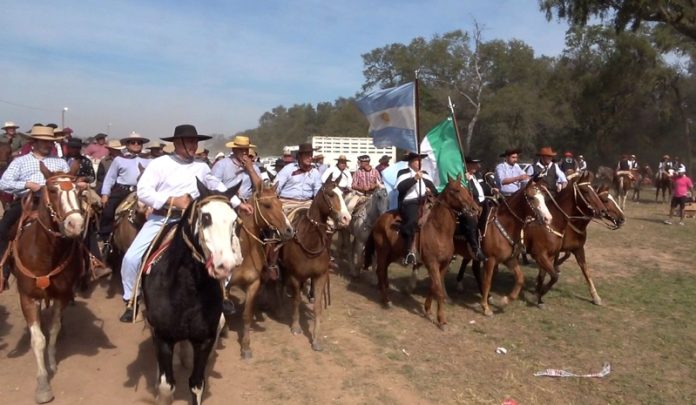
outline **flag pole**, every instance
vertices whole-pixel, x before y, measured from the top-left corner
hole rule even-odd
[[[454,105],[452,102],[451,97],[448,96],[448,103],[451,114],[458,143],[462,160],[464,163],[465,159],[464,150],[456,118],[454,109]]]
[[[415,109],[415,128],[417,144],[417,153],[420,154],[421,150],[421,135],[420,137],[421,132],[419,126],[420,126],[419,111],[419,82],[418,80],[419,70],[415,70],[415,75],[414,103]]]

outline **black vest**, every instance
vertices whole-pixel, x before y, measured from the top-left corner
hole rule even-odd
[[[564,173],[568,171],[569,170],[577,170],[577,164],[574,158],[570,157],[564,157],[562,161],[560,167],[560,168]]]
[[[556,164],[552,162],[548,169],[545,169],[536,164],[533,165],[535,175],[539,175],[546,184],[549,191],[556,192],[556,185],[558,178],[556,171]]]

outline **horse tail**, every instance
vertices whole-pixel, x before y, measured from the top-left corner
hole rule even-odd
[[[365,243],[364,250],[364,254],[363,269],[365,270],[369,269],[372,263],[372,258],[374,254],[375,247],[375,243],[374,238],[371,231]]]

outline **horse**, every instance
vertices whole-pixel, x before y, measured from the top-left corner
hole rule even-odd
[[[631,200],[638,202],[640,199],[640,192],[647,179],[649,185],[651,179],[653,178],[653,174],[652,170],[649,165],[645,165],[633,173],[637,176],[633,184]]]
[[[560,272],[559,266],[569,258],[571,253],[575,256],[576,261],[580,268],[587,283],[594,305],[602,305],[602,300],[597,292],[590,274],[589,268],[586,260],[584,247],[587,239],[587,228],[592,219],[590,218],[582,218],[573,221],[574,227],[567,228],[563,238],[563,243],[561,248],[554,261],[554,266],[557,272]],[[619,229],[625,221],[625,217],[623,212],[616,201],[609,192],[609,188],[605,186],[596,190],[598,196],[604,205],[604,209],[600,212],[602,221],[609,229],[614,230]],[[611,221],[608,225],[606,221]],[[561,252],[564,256],[559,256]]]
[[[535,221],[540,224],[547,225],[551,223],[552,217],[545,202],[545,185],[540,178],[536,177],[529,180],[525,186],[512,195],[502,200],[498,206],[492,208],[487,219],[481,242],[481,247],[487,258],[484,264],[486,270],[482,277],[474,270],[481,294],[481,305],[483,313],[487,316],[494,315],[489,306],[489,295],[494,271],[501,262],[512,271],[515,277],[515,284],[511,292],[501,300],[501,304],[506,305],[509,301],[516,300],[524,284],[524,275],[521,270],[518,261],[519,253],[524,249],[523,228],[529,223]],[[456,253],[461,255],[464,259],[458,278],[462,277],[465,267],[465,262],[471,259],[471,253],[466,242],[462,240],[455,240]]]
[[[243,260],[240,266],[234,269],[227,287],[238,286],[244,287],[245,293],[245,300],[243,314],[243,329],[241,341],[241,357],[248,360],[253,356],[250,347],[250,335],[251,325],[256,298],[262,282],[261,274],[266,264],[266,247],[274,248],[273,241],[262,239],[262,234],[270,233],[281,238],[275,242],[285,242],[294,236],[294,230],[288,219],[283,212],[282,204],[278,197],[275,186],[269,186],[264,182],[261,189],[254,193],[250,201],[254,208],[253,214],[241,213],[240,245],[243,253]]]
[[[606,210],[605,206],[591,184],[592,176],[588,171],[570,178],[565,188],[554,197],[552,193],[546,190],[548,198],[552,203],[548,205],[552,218],[551,223],[542,225],[535,223],[528,224],[524,227],[526,251],[530,253],[538,264],[537,287],[536,285],[537,301],[538,306],[543,306],[543,297],[559,279],[555,260],[559,253],[564,247],[568,250],[576,250],[581,238],[584,246],[585,233],[575,225],[580,221],[585,221],[585,228],[591,219],[597,216],[604,215]],[[545,277],[548,272],[550,279],[545,285]]]
[[[292,290],[291,333],[297,335],[302,333],[299,323],[300,288],[307,279],[311,279],[315,293],[318,292],[313,305],[314,315],[314,323],[311,335],[311,346],[314,351],[323,351],[319,337],[322,309],[326,299],[325,289],[329,276],[331,235],[327,234],[328,227],[327,222],[329,216],[339,229],[348,226],[351,220],[351,216],[347,209],[341,190],[330,175],[317,192],[308,209],[300,209],[294,219],[292,224],[296,232],[293,238],[282,245],[280,252],[280,264],[284,280]]]
[[[611,187],[614,183],[615,172],[612,168],[605,166],[599,166],[595,174],[595,180],[593,186],[596,188],[603,186]]]
[[[348,227],[342,231],[349,243],[343,250],[348,254],[348,261],[351,277],[359,277],[363,261],[365,244],[377,219],[388,209],[389,203],[389,198],[385,187],[380,187],[369,196],[365,203],[358,207],[352,214],[352,220]],[[352,243],[350,243],[350,238],[351,234],[353,238]]]
[[[618,201],[621,208],[624,209],[628,190],[632,189],[635,181],[635,173],[632,171],[618,171],[614,177],[614,186]]]
[[[673,187],[672,178],[670,174],[664,171],[663,170],[655,180],[656,193],[655,196],[655,201],[658,202],[660,192],[662,192],[662,201],[664,204],[667,200],[667,197],[671,196]]]
[[[74,286],[83,270],[82,232],[85,226],[85,218],[79,198],[78,180],[75,176],[79,165],[73,165],[68,173],[51,172],[40,162],[40,171],[46,179],[46,183],[39,192],[27,195],[22,202],[22,213],[16,228],[16,234],[11,244],[12,255],[9,259],[12,271],[16,278],[21,307],[31,335],[31,344],[37,363],[37,386],[34,399],[38,403],[46,403],[54,398],[44,357],[46,349],[49,369],[51,373],[57,372],[56,351],[56,341],[61,328],[61,319],[63,310],[74,297]],[[40,312],[42,300],[48,304],[53,301],[51,307],[52,312],[47,347],[46,340],[41,328]],[[39,199],[36,211],[32,209],[34,196]]]
[[[145,269],[149,268],[142,281],[144,299],[146,307],[145,316],[150,325],[158,363],[158,403],[171,403],[175,384],[173,366],[173,351],[175,343],[189,340],[193,349],[193,367],[189,380],[189,387],[193,404],[201,404],[204,388],[205,370],[220,331],[224,325],[224,319],[222,315],[223,289],[221,282],[229,276],[233,269],[242,263],[242,256],[238,237],[235,232],[238,216],[229,201],[239,188],[235,186],[223,193],[211,191],[198,181],[197,185],[200,196],[185,209],[179,221],[166,225],[162,231],[163,237],[153,242],[150,256],[146,258]]]
[[[127,208],[119,213],[115,221],[111,238],[109,257],[110,263],[114,269],[119,268],[123,256],[132,243],[137,234],[144,224],[146,220],[147,207],[137,200],[136,192],[132,192],[123,202],[128,202]]]
[[[424,314],[432,320],[431,309],[432,301],[437,300],[437,325],[444,330],[447,322],[444,310],[444,279],[454,252],[454,235],[458,216],[462,213],[477,215],[479,208],[468,189],[461,185],[461,174],[455,179],[448,178],[447,185],[438,196],[429,211],[421,220],[421,228],[415,237],[421,263],[427,267],[431,282],[431,287],[424,303]],[[389,294],[388,268],[391,263],[401,260],[409,247],[405,245],[404,239],[399,233],[396,226],[399,215],[397,211],[388,211],[380,216],[374,226],[365,246],[364,261],[364,268],[369,269],[374,253],[376,257],[376,271],[378,278],[378,285],[383,305],[388,308],[392,306]]]

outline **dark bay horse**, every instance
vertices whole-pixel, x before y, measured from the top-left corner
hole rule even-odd
[[[131,204],[128,208],[118,214],[114,224],[111,240],[111,251],[109,252],[109,259],[110,263],[114,269],[120,268],[121,263],[123,256],[132,243],[139,231],[145,223],[147,207],[137,200],[137,196],[134,192],[125,199]]]
[[[605,206],[591,184],[593,175],[587,172],[570,177],[567,186],[554,197],[552,193],[547,190],[547,205],[552,216],[552,220],[550,224],[529,223],[524,227],[526,251],[532,255],[538,265],[537,287],[536,288],[538,305],[543,305],[543,297],[559,279],[555,259],[563,248],[576,250],[580,238],[585,236],[584,230],[577,227],[580,221],[586,221],[584,228],[596,216],[605,215],[606,210]],[[550,276],[549,282],[544,284],[546,273]]]
[[[146,263],[151,266],[143,281],[143,291],[146,308],[145,315],[151,327],[158,364],[158,403],[171,403],[175,385],[173,365],[173,350],[176,342],[189,341],[193,349],[193,367],[189,380],[189,386],[192,404],[200,404],[203,396],[206,365],[225,321],[222,316],[223,290],[221,282],[227,278],[233,269],[241,264],[242,258],[239,240],[236,234],[237,215],[229,201],[239,188],[234,187],[224,193],[210,191],[198,181],[199,198],[193,201],[183,213],[179,221],[165,226],[162,233],[166,237],[154,242],[152,253]]]
[[[524,283],[524,275],[519,266],[518,257],[524,246],[523,229],[528,223],[535,222],[545,225],[550,224],[552,217],[545,201],[545,185],[540,179],[532,179],[519,191],[503,200],[497,207],[492,208],[486,222],[486,226],[482,236],[481,246],[487,258],[484,264],[485,272],[482,278],[474,272],[480,287],[481,295],[481,306],[485,316],[492,316],[493,312],[489,306],[489,295],[494,271],[499,263],[505,264],[513,273],[515,277],[515,284],[509,295],[503,297],[501,304],[506,305],[509,301],[517,299]],[[456,253],[462,255],[464,260],[471,259],[471,253],[466,242],[461,240],[455,240]],[[464,261],[459,275],[463,275],[465,266]]]
[[[316,351],[322,351],[319,332],[321,321],[322,310],[327,298],[325,292],[329,274],[331,236],[327,232],[328,226],[326,220],[330,217],[339,229],[347,227],[351,220],[351,216],[348,212],[341,190],[330,176],[316,194],[309,208],[300,210],[295,217],[292,224],[296,232],[294,237],[283,245],[280,252],[280,263],[286,285],[291,287],[293,300],[292,304],[291,327],[291,333],[298,335],[302,333],[299,323],[299,308],[301,299],[300,288],[306,280],[311,279],[316,296],[313,306],[314,322],[311,338],[312,348]]]
[[[479,208],[468,189],[462,186],[460,176],[455,179],[448,179],[447,185],[439,195],[422,222],[421,228],[416,237],[419,261],[427,267],[431,282],[431,286],[424,304],[424,312],[427,317],[432,318],[431,307],[433,299],[437,301],[437,325],[444,330],[447,323],[444,310],[444,279],[454,252],[454,236],[458,215],[462,213],[477,215]],[[388,266],[392,263],[401,260],[408,249],[395,224],[400,217],[397,211],[388,211],[379,217],[365,246],[365,269],[369,268],[374,253],[376,257],[376,272],[379,280],[378,286],[383,304],[390,308]]]
[[[242,264],[234,269],[228,287],[239,286],[245,290],[245,296],[243,316],[243,329],[241,341],[241,358],[248,359],[252,357],[252,352],[250,346],[250,334],[252,318],[254,313],[256,297],[262,282],[261,275],[266,265],[266,247],[274,248],[275,243],[266,239],[262,235],[270,233],[279,238],[276,242],[286,241],[294,236],[294,229],[283,212],[282,204],[276,192],[275,186],[269,187],[264,183],[261,190],[254,193],[250,201],[254,208],[254,214],[240,213],[241,224],[240,235],[240,242],[243,258]]]
[[[655,180],[656,193],[655,196],[655,201],[658,202],[660,192],[662,192],[662,201],[663,203],[667,201],[667,197],[671,196],[673,184],[672,183],[672,179],[669,173],[662,171],[659,175]]]
[[[37,386],[34,399],[38,403],[45,403],[54,399],[44,358],[47,353],[49,371],[53,373],[57,372],[56,351],[56,341],[61,328],[61,319],[63,310],[74,297],[74,286],[82,272],[84,258],[81,241],[85,221],[75,175],[79,166],[74,164],[69,173],[51,173],[41,162],[40,167],[47,184],[36,194],[25,197],[22,203],[22,214],[18,222],[16,235],[11,245],[12,255],[10,259],[13,274],[16,276],[21,307],[31,335],[31,344],[37,363]],[[52,302],[52,312],[46,353],[46,339],[42,331],[40,321],[41,301]],[[39,201],[35,212],[33,209],[33,197],[37,197]]]

